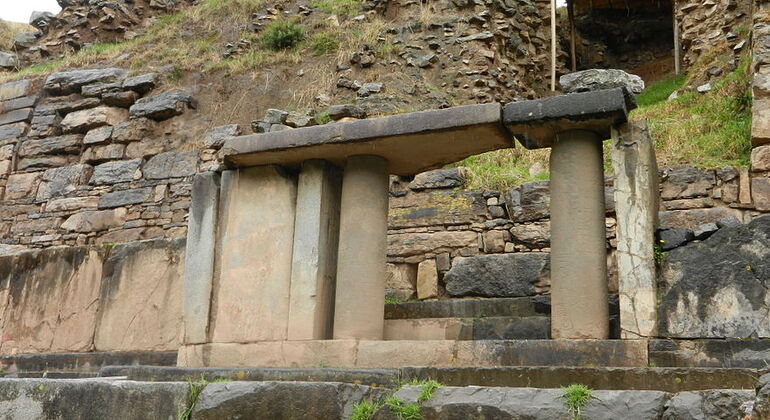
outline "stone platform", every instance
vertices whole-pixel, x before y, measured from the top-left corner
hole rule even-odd
[[[487,340],[465,341],[441,340],[405,340],[399,341],[353,340],[265,341],[245,344],[233,343],[217,343],[181,346],[177,365],[187,367],[226,366],[231,367],[307,367],[330,366],[349,368],[389,368],[407,366],[450,367],[467,366],[483,367],[498,366],[596,366],[639,367],[648,365],[648,348],[646,340]]]

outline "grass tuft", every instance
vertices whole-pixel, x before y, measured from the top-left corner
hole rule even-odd
[[[392,395],[385,400],[385,406],[387,406],[393,415],[395,415],[398,420],[422,420],[421,408],[419,404],[415,403],[406,404],[397,397]]]
[[[266,27],[262,36],[262,42],[265,47],[271,50],[276,51],[284,50],[293,48],[305,39],[305,30],[302,26],[287,20],[279,20]]]
[[[362,9],[361,0],[315,0],[311,2],[312,6],[326,13],[344,16],[351,16],[360,13]]]
[[[568,411],[572,416],[572,420],[582,420],[581,410],[588,402],[592,397],[593,390],[581,384],[572,384],[562,388],[563,392],[561,396]]]
[[[360,401],[353,406],[353,411],[350,420],[370,420],[375,414],[383,405],[383,402],[364,401]]]
[[[671,94],[682,87],[686,81],[687,75],[685,74],[680,74],[680,75],[652,83],[639,95],[636,97],[637,103],[639,107],[647,107],[662,102],[666,101]]]

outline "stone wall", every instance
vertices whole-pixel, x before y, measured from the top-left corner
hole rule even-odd
[[[0,355],[26,353],[153,350],[158,351],[176,351],[180,343],[181,323],[181,295],[184,260],[184,239],[159,239],[114,245],[61,247],[23,252],[16,255],[0,257],[0,298],[2,305],[0,325]]]
[[[677,0],[676,7],[676,16],[680,26],[680,34],[683,51],[682,59],[685,69],[695,64],[703,54],[713,54],[713,51],[733,51],[738,54],[744,47],[747,41],[747,34],[751,25],[751,4],[747,1],[728,0],[700,1]]]
[[[453,169],[422,173],[410,182],[394,178],[391,187],[389,226],[389,296],[396,299],[479,296],[490,297],[528,296],[548,293],[550,282],[548,256],[550,250],[549,181],[537,181],[524,184],[503,192],[462,190],[457,188],[462,185],[464,169]],[[746,223],[770,211],[770,145],[755,149],[752,155],[752,169],[728,167],[710,170],[684,166],[667,167],[660,170],[660,237],[666,241],[659,244],[664,252],[691,241],[704,239],[723,225]],[[605,182],[606,217],[609,279],[609,293],[617,293],[616,249],[613,179],[609,176]]]

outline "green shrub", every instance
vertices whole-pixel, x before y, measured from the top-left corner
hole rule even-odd
[[[314,55],[319,56],[326,55],[334,52],[338,50],[339,46],[339,41],[337,37],[333,34],[327,32],[323,32],[313,37],[311,41],[311,47],[313,51]]]
[[[288,49],[292,48],[296,46],[305,39],[305,31],[302,26],[286,20],[278,20],[266,28],[262,36],[262,42],[265,47],[271,50],[276,51]]]
[[[393,415],[395,415],[398,420],[422,420],[423,418],[421,414],[421,408],[419,404],[415,403],[406,404],[397,397],[392,395],[386,399],[385,404],[389,409]]]
[[[349,420],[370,420],[378,410],[382,407],[382,403],[378,402],[364,401],[360,401],[353,406],[353,412]]]

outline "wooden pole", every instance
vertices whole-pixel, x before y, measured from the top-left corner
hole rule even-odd
[[[675,70],[675,74],[678,75],[680,74],[680,52],[679,29],[677,20],[676,9],[676,0],[672,0],[672,15],[674,38],[674,50]]]
[[[571,71],[574,72],[577,70],[576,63],[576,33],[574,11],[574,0],[568,0],[567,3],[569,24],[570,26],[570,43],[571,65]]]
[[[556,63],[557,53],[556,30],[556,0],[551,0],[551,67],[551,91],[556,91]]]

